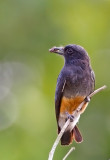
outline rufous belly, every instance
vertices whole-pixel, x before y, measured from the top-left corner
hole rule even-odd
[[[67,120],[67,116],[69,115],[66,114],[67,112],[72,115],[74,114],[74,110],[76,110],[76,109],[81,103],[82,102],[84,101],[85,97],[83,96],[77,96],[79,97],[69,98],[63,97],[61,103],[60,111],[58,123],[60,128],[62,128],[65,123],[65,121]],[[81,113],[83,113],[86,108],[88,104],[88,102],[85,102],[85,103],[82,108],[80,112]],[[71,122],[67,128],[66,130],[70,130],[73,129],[73,122]]]
[[[63,97],[61,103],[60,109],[60,113],[62,113],[69,112],[67,113],[72,114],[75,109],[76,111],[76,109],[84,99],[86,97],[82,96],[76,96],[78,97],[70,98]]]

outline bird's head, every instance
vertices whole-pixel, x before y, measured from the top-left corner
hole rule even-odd
[[[81,60],[88,60],[89,61],[88,53],[86,52],[84,48],[78,45],[72,44],[70,44],[64,47],[54,47],[48,50],[51,52],[56,53],[60,55],[64,56],[66,61],[71,61],[80,59]]]

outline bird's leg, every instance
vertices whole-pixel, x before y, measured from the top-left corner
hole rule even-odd
[[[66,121],[69,119],[70,119],[70,122],[73,122],[74,116],[70,114],[67,112],[65,112],[67,116]]]

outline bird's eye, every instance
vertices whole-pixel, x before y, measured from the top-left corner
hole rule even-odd
[[[72,54],[73,53],[73,49],[69,48],[68,48],[67,52],[69,53],[67,54]]]

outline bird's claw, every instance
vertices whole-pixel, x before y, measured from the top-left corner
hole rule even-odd
[[[69,118],[71,123],[72,121],[73,123],[74,118],[75,117],[67,112],[66,113],[67,117],[66,122]]]
[[[85,98],[85,102],[90,102],[90,98],[88,96]]]

